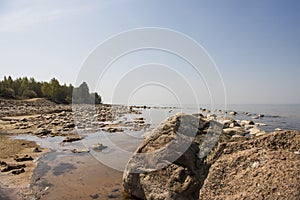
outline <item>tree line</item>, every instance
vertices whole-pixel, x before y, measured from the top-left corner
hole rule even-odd
[[[97,93],[90,93],[88,86],[86,82],[84,82],[77,88],[70,84],[68,85],[65,84],[61,85],[57,79],[53,78],[48,82],[41,82],[37,81],[33,78],[27,78],[27,77],[12,79],[10,75],[9,77],[4,76],[4,79],[0,81],[0,97],[8,99],[17,99],[40,98],[47,98],[47,99],[57,103],[69,104],[73,102],[74,103],[84,103],[89,104],[94,103],[98,104],[101,103],[101,96]]]

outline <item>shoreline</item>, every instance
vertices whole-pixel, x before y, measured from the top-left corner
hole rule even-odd
[[[75,180],[72,173],[90,175],[85,169],[85,165],[89,165],[100,174],[104,171],[106,173],[95,177],[91,176],[90,179],[83,179],[79,180],[90,193],[85,193],[85,196],[93,199],[102,198],[110,199],[110,195],[118,199],[123,199],[123,188],[116,182],[122,182],[122,174],[114,172],[114,170],[101,163],[95,164],[92,157],[88,154],[76,154],[72,153],[66,147],[67,154],[65,153],[68,162],[58,159],[58,166],[55,162],[48,166],[47,160],[43,161],[45,167],[50,167],[51,169],[45,172],[45,176],[33,177],[36,172],[39,160],[43,160],[48,155],[52,153],[48,149],[44,149],[38,154],[33,154],[32,149],[38,147],[37,143],[24,140],[16,140],[8,137],[24,134],[41,138],[55,138],[58,136],[64,138],[63,144],[72,144],[83,139],[83,133],[87,134],[99,131],[103,131],[110,135],[110,133],[121,134],[127,131],[138,131],[142,132],[150,130],[165,119],[160,119],[156,121],[150,120],[145,116],[145,112],[155,111],[159,107],[110,105],[106,104],[101,105],[97,105],[96,110],[93,111],[89,105],[82,105],[72,112],[70,105],[58,105],[46,100],[39,100],[39,102],[29,101],[20,101],[17,106],[10,102],[8,106],[3,105],[3,108],[0,113],[0,132],[4,132],[0,137],[7,136],[6,140],[16,144],[25,143],[32,144],[27,149],[27,151],[13,152],[10,157],[6,160],[0,157],[0,161],[12,162],[16,154],[27,154],[33,158],[34,162],[30,161],[26,161],[25,173],[21,173],[4,179],[1,171],[0,191],[0,195],[6,195],[5,188],[1,187],[1,183],[9,186],[10,194],[15,195],[9,199],[26,199],[35,195],[42,199],[47,198],[54,199],[59,197],[52,191],[59,191],[59,186],[63,181],[67,185],[71,183],[73,188],[80,190],[78,185],[71,182]],[[231,137],[238,139],[242,137],[257,137],[265,135],[272,132],[265,131],[261,128],[268,124],[259,123],[256,119],[249,118],[243,121],[243,116],[247,116],[247,112],[238,114],[233,111],[229,112],[225,116],[217,115],[206,109],[194,112],[208,120],[216,120],[223,124],[223,132]],[[164,112],[171,115],[177,111],[174,107],[164,107]],[[91,182],[101,186],[101,188],[90,188],[87,184]],[[55,168],[63,171],[62,175],[56,176],[55,177]],[[73,122],[73,114],[77,115],[78,123]],[[259,114],[250,113],[249,117],[258,117]],[[49,182],[49,186],[44,182],[40,182],[46,178]],[[104,179],[107,183],[99,181],[97,178]],[[64,191],[65,196],[69,196],[72,194]],[[84,166],[82,162],[83,158],[87,160]],[[220,115],[225,111],[217,110]],[[263,113],[258,119],[264,119]],[[26,180],[18,183],[18,179]],[[242,119],[236,119],[237,114]],[[83,149],[77,148],[77,152]],[[59,163],[65,164],[60,167]],[[65,182],[64,178],[70,180]],[[50,184],[57,184],[54,187]],[[25,194],[20,197],[20,193]]]

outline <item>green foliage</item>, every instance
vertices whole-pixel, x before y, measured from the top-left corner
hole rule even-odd
[[[32,98],[36,98],[37,97],[37,93],[35,91],[31,90],[26,90],[23,92],[23,96],[25,97]]]
[[[27,77],[19,78],[13,80],[10,76],[8,77],[4,76],[4,79],[0,83],[0,97],[7,98],[21,99],[28,98],[46,98],[57,103],[61,103],[68,104],[73,102],[76,103],[85,103],[87,104],[94,103],[98,104],[101,103],[101,97],[96,93],[89,93],[89,89],[87,83],[83,82],[78,88],[74,88],[70,83],[68,86],[66,84],[60,85],[59,81],[54,78],[49,81],[51,82],[38,82],[33,78],[28,79]]]

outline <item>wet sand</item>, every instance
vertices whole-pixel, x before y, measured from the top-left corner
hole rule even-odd
[[[68,199],[123,199],[122,178],[122,172],[109,168],[93,158],[90,154],[80,155],[54,155],[48,154],[40,161],[40,165],[37,170],[33,178],[32,188],[38,192],[40,197],[45,200]],[[51,161],[51,156],[54,157]]]
[[[28,187],[30,183],[31,178],[35,169],[37,165],[38,160],[42,155],[48,151],[47,149],[38,148],[38,146],[35,142],[31,141],[23,140],[16,140],[12,139],[5,134],[0,134],[0,159],[1,163],[0,184],[0,199],[27,199],[22,197],[23,193],[27,196],[31,196],[32,193]],[[20,169],[13,170],[15,169],[5,170],[8,166],[13,166],[16,165],[23,165],[23,171],[19,174],[13,174],[17,171]],[[32,160],[20,161],[16,161],[16,156],[27,155],[32,158]],[[37,148],[41,151],[39,152],[34,152],[32,151]]]

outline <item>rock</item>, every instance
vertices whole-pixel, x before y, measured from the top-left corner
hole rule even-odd
[[[229,128],[240,127],[242,126],[236,121],[234,119],[231,124],[230,123]]]
[[[106,128],[102,129],[102,130],[110,133],[118,132],[122,132],[125,131],[121,128],[111,127]]]
[[[267,126],[267,124],[263,123],[255,123],[256,126]]]
[[[4,161],[0,161],[0,166],[7,166],[7,163]]]
[[[118,198],[120,196],[117,194],[108,194],[108,196],[106,197],[111,198]]]
[[[40,128],[33,134],[38,135],[44,135],[42,136],[46,135],[51,134],[52,131],[48,129],[42,128]]]
[[[254,125],[244,125],[244,127],[247,131],[248,130],[252,128],[256,126]]]
[[[138,117],[134,119],[136,120],[134,121],[141,121],[145,119],[142,117]]]
[[[25,164],[7,164],[3,169],[2,167],[1,172],[7,172],[13,170],[24,168],[26,167]]]
[[[250,116],[251,116],[251,113],[247,112],[245,112],[245,115]]]
[[[68,127],[68,129],[76,127],[75,126],[75,124],[73,123],[69,123],[63,126],[63,128],[67,129]]]
[[[100,197],[99,194],[93,194],[89,196],[93,199],[98,199]]]
[[[77,128],[80,129],[85,129],[85,126],[83,125],[77,125]]]
[[[61,122],[59,120],[55,120],[50,123],[55,126],[56,126],[60,124]]]
[[[224,128],[229,128],[230,124],[235,120],[229,119],[224,120],[219,122],[223,124],[223,128],[226,129]]]
[[[264,117],[264,114],[259,114],[258,117],[260,118]]]
[[[62,142],[72,142],[82,140],[84,137],[80,135],[76,136],[69,136],[65,138]]]
[[[210,131],[207,130],[210,124],[206,120],[189,115],[179,113],[169,118],[163,123],[156,128],[152,130],[130,159],[123,174],[123,183],[124,191],[129,195],[141,199],[198,199],[198,192],[202,185],[208,173],[209,165],[203,158],[210,154],[212,148],[218,143],[222,129],[222,125],[218,123],[211,124]],[[209,134],[207,138],[205,133]]]
[[[80,149],[78,148],[74,148],[76,149],[72,149],[71,152],[76,153],[88,153],[89,151],[89,149],[85,148]]]
[[[260,164],[257,160],[255,163],[254,161],[251,167],[253,168],[257,168],[261,165]]]
[[[235,135],[239,135],[244,136],[250,132],[241,127],[235,127],[233,128],[229,128],[223,129],[223,132],[228,135],[232,136]]]
[[[203,118],[204,116],[204,115],[200,113],[197,113],[192,115],[198,118]]]
[[[22,155],[24,156],[17,155],[14,159],[15,161],[20,162],[28,161],[32,161],[33,159],[31,156],[27,155]]]
[[[24,168],[20,168],[22,169],[13,170],[11,173],[15,175],[18,175],[25,172],[25,169]]]
[[[250,129],[249,128],[250,134],[251,135],[260,136],[266,134],[266,132],[262,130],[257,127],[255,127]]]
[[[97,152],[101,152],[102,150],[107,148],[107,146],[102,145],[104,144],[99,143],[98,144],[92,145],[92,149]]]
[[[205,117],[209,120],[213,120],[217,118],[217,115],[213,114],[209,114]]]
[[[117,188],[113,189],[112,188],[112,192],[116,192],[121,191]]]
[[[27,119],[25,118],[20,119],[21,122],[27,122]]]
[[[37,147],[35,148],[34,148],[33,152],[36,153],[42,152],[42,150],[41,150]]]
[[[232,135],[232,138],[243,138],[245,136],[239,135]]]
[[[237,115],[237,112],[233,111],[229,112],[230,115]]]
[[[224,144],[225,146],[220,145],[218,148],[222,147],[224,149],[209,169],[209,173],[199,193],[199,199],[246,199],[270,199],[299,199],[300,183],[299,169],[300,163],[300,159],[292,151],[300,149],[300,131],[281,131],[267,134],[260,137],[245,138],[238,141],[229,141]]]
[[[251,120],[242,120],[241,123],[241,125],[245,126],[246,125],[255,125],[255,123]]]
[[[275,131],[282,131],[282,129],[280,128],[275,128]]]

